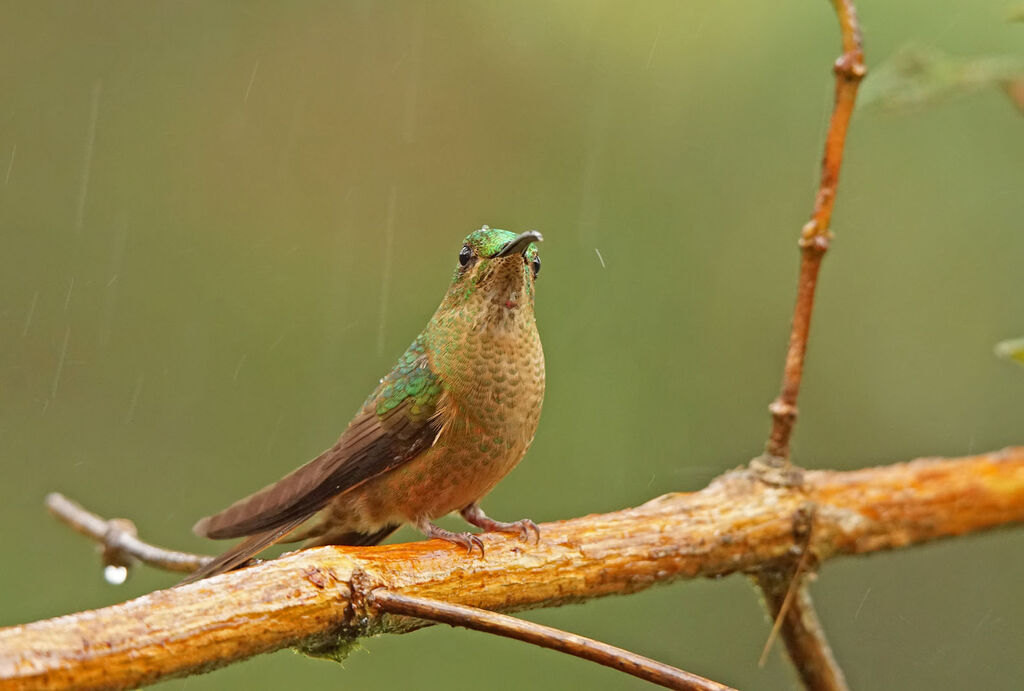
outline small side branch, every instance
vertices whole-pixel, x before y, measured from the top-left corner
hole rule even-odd
[[[790,455],[790,439],[797,416],[797,402],[802,376],[819,269],[832,237],[830,226],[848,127],[853,112],[859,84],[866,74],[860,29],[855,8],[851,0],[832,0],[839,20],[843,54],[833,63],[836,80],[835,103],[826,140],[820,181],[811,218],[803,227],[799,243],[802,255],[791,332],[780,394],[771,404],[772,428],[766,447],[767,457],[788,462]]]
[[[572,655],[615,669],[666,688],[682,691],[735,691],[735,689],[617,647],[588,638],[531,622],[477,608],[406,595],[385,590],[375,590],[370,597],[370,603],[389,613],[415,617],[511,638]]]
[[[849,691],[842,671],[834,657],[826,640],[806,583],[798,570],[767,570],[756,575],[755,580],[763,591],[769,611],[780,624],[789,657],[798,671],[806,688],[823,691]]]
[[[56,492],[48,494],[45,501],[46,508],[53,516],[79,533],[99,543],[102,548],[102,558],[105,565],[129,567],[137,561],[147,565],[170,571],[188,573],[192,572],[212,559],[212,557],[161,548],[150,544],[138,538],[134,524],[126,519],[104,519],[61,494]]]

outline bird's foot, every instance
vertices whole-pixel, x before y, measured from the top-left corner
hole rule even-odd
[[[485,550],[483,541],[477,535],[466,532],[458,533],[441,528],[427,521],[417,524],[417,528],[429,538],[436,538],[444,540],[466,548],[468,555],[471,555],[475,549],[478,549],[481,557],[485,556]]]
[[[488,532],[501,532],[518,534],[521,540],[529,542],[532,536],[534,544],[540,543],[540,529],[531,519],[524,519],[513,522],[505,522],[493,520],[486,515],[478,505],[474,503],[462,509],[460,513],[467,522]]]

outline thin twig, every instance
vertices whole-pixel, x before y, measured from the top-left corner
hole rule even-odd
[[[664,687],[684,691],[736,691],[732,688],[623,649],[585,637],[491,611],[378,589],[371,594],[369,602],[386,612],[457,626],[511,638],[572,655],[615,669]]]
[[[806,688],[816,691],[845,691],[849,689],[842,671],[822,633],[822,628],[805,581],[793,570],[765,570],[754,577],[765,594],[769,611],[782,622],[781,629],[788,653]]]
[[[833,64],[836,81],[834,106],[825,145],[820,182],[811,218],[802,229],[800,240],[801,262],[790,337],[780,393],[769,407],[773,418],[765,455],[752,463],[767,480],[798,486],[803,482],[803,471],[790,463],[792,433],[798,413],[797,403],[802,377],[819,270],[832,238],[830,226],[847,132],[859,85],[866,74],[860,27],[852,0],[832,0],[839,23],[843,53]],[[780,628],[791,659],[807,689],[814,691],[841,691],[848,688],[843,675],[832,653],[813,607],[800,564],[804,564],[805,551],[795,568],[766,570],[756,577],[776,618],[771,636]],[[779,580],[784,574],[789,580]]]
[[[830,225],[848,126],[854,107],[858,85],[866,74],[860,30],[852,0],[833,0],[841,31],[843,53],[834,63],[836,82],[835,102],[825,146],[820,182],[811,219],[803,227],[799,243],[802,256],[791,332],[780,394],[771,404],[772,427],[766,449],[769,458],[788,461],[790,454],[790,440],[797,413],[797,402],[802,376],[819,269],[832,237]]]
[[[501,612],[562,605],[615,594],[625,594],[677,580],[759,572],[779,563],[792,563],[792,554],[808,549],[817,564],[835,556],[881,551],[1024,522],[1024,446],[976,456],[952,459],[920,459],[913,462],[847,472],[807,471],[801,489],[763,483],[749,470],[730,471],[699,492],[665,495],[638,507],[544,524],[540,544],[528,545],[505,535],[482,535],[487,559],[467,558],[463,550],[439,540],[371,547],[324,547],[308,549],[185,586],[154,592],[125,603],[0,630],[0,690],[129,688],[204,671],[289,646],[328,652],[366,635],[409,631],[411,619],[377,616],[364,606],[366,594],[378,588]],[[793,523],[809,503],[816,507],[809,545]],[[792,609],[803,615],[806,608],[798,598]],[[784,589],[792,579],[782,575]]]
[[[129,567],[135,561],[169,571],[190,573],[209,561],[212,557],[161,548],[139,539],[133,523],[125,519],[114,519],[106,520],[87,510],[79,504],[59,493],[54,492],[47,495],[44,503],[51,514],[77,532],[99,543],[103,548],[103,564]]]
[[[758,663],[758,667],[763,667],[773,644],[779,633],[785,618],[791,607],[797,590],[803,586],[803,579],[808,567],[809,557],[811,553],[805,544],[800,558],[790,578],[786,593],[775,615],[773,626],[763,648]]]
[[[755,574],[755,580],[764,592],[769,611],[774,615],[774,623],[759,660],[759,666],[763,666],[775,637],[781,632],[787,647],[787,651],[806,688],[816,691],[849,691],[845,678],[828,644],[815,611],[806,580],[814,564],[813,533],[817,506],[807,502],[794,516],[794,535],[799,542],[800,558],[789,568],[770,567]]]

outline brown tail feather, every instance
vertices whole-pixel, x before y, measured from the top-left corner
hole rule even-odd
[[[355,531],[343,533],[326,534],[307,542],[307,546],[341,545],[358,546],[368,546],[377,545],[398,529],[401,525],[395,524],[386,526],[382,529],[373,533],[363,533]]]
[[[300,519],[275,529],[252,535],[185,578],[179,585],[193,582],[232,570],[242,565],[264,549],[279,541],[305,520]],[[339,545],[370,546],[378,544],[400,527],[399,525],[389,525],[374,533],[347,532],[342,534],[328,534],[308,542],[307,546]]]
[[[281,540],[284,536],[306,520],[305,516],[270,530],[250,536],[235,546],[215,558],[211,562],[200,568],[181,581],[179,585],[189,583],[229,571],[242,565],[264,549]]]

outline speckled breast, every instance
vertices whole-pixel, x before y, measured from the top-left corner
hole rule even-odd
[[[458,354],[457,375],[444,378],[444,393],[437,412],[444,423],[433,446],[415,459],[375,480],[359,500],[362,516],[372,524],[433,519],[460,509],[482,498],[522,459],[533,439],[539,420],[543,400],[545,377],[543,351],[533,318],[531,314],[509,315],[522,321],[465,334],[455,350]],[[399,509],[403,515],[393,515]]]

